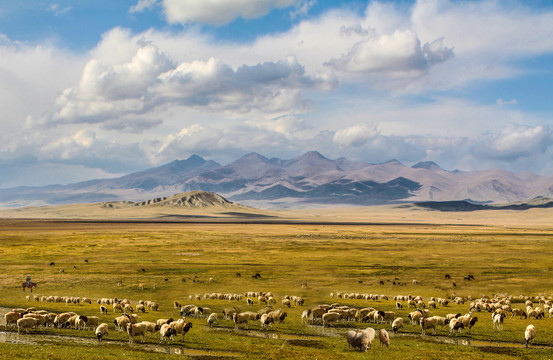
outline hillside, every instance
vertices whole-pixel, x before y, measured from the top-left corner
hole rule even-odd
[[[331,160],[316,152],[312,151],[292,159],[284,160],[276,158],[269,159],[257,153],[250,153],[226,165],[222,165],[194,155],[185,160],[176,160],[164,165],[112,179],[99,179],[65,185],[53,185],[42,187],[22,187],[0,190],[0,207],[13,207],[96,202],[116,202],[125,201],[140,202],[144,199],[166,198],[182,192],[201,191],[217,193],[229,200],[250,206],[269,209],[301,208],[331,205],[336,206],[397,204],[411,202],[438,201],[468,201],[474,203],[509,203],[541,197],[546,198],[553,197],[553,176],[545,177],[527,173],[514,174],[498,169],[479,171],[447,171],[434,162],[421,162],[409,167],[394,159],[379,165],[342,158]]]

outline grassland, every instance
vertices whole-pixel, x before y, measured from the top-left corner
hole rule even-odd
[[[410,294],[431,297],[471,296],[475,298],[497,294],[526,295],[553,294],[553,284],[549,280],[553,272],[553,228],[546,223],[551,214],[542,213],[541,221],[534,216],[527,226],[520,223],[529,213],[510,213],[501,217],[495,212],[493,221],[482,221],[489,214],[472,217],[481,221],[448,221],[439,214],[427,212],[425,221],[399,221],[377,224],[281,224],[185,223],[6,220],[0,220],[0,307],[36,307],[58,312],[70,310],[82,314],[99,316],[102,322],[113,323],[114,314],[100,315],[97,304],[68,305],[56,303],[28,303],[20,287],[27,273],[40,285],[32,294],[88,297],[94,300],[101,297],[129,298],[134,306],[140,299],[157,301],[160,305],[160,310],[140,315],[145,321],[178,316],[173,300],[205,306],[219,313],[230,305],[250,310],[244,301],[231,303],[220,300],[189,300],[190,295],[218,292],[242,294],[247,291],[272,291],[277,297],[277,308],[284,295],[297,295],[306,298],[306,305],[286,309],[289,318],[266,332],[235,330],[232,321],[220,320],[217,327],[210,329],[204,319],[191,319],[194,326],[184,340],[161,348],[168,351],[172,348],[211,352],[211,359],[229,352],[250,359],[360,359],[368,357],[399,359],[521,359],[540,359],[553,357],[553,319],[529,320],[507,318],[504,331],[493,331],[490,313],[478,313],[479,321],[471,333],[458,336],[461,340],[522,343],[524,330],[530,322],[538,328],[536,345],[528,349],[510,346],[464,346],[440,342],[441,336],[419,336],[420,328],[407,324],[401,336],[393,337],[390,349],[381,348],[376,340],[369,355],[348,349],[344,336],[347,329],[368,327],[391,329],[389,324],[340,323],[328,329],[300,324],[300,315],[303,309],[322,303],[338,302],[357,307],[371,306],[384,311],[392,310],[406,319],[412,309],[396,310],[392,296]],[[183,356],[158,353],[139,344],[127,345],[128,336],[110,328],[109,344],[96,344],[92,331],[37,329],[29,337],[38,341],[33,345],[0,343],[0,358],[20,357],[71,359],[77,354],[84,358],[183,358]],[[388,295],[390,300],[372,301],[330,298],[329,293],[356,292]],[[468,303],[432,310],[435,315],[468,311]],[[72,342],[75,337],[92,339],[85,345]],[[474,274],[475,281],[462,280],[466,274]],[[459,219],[465,215],[448,214],[449,219]],[[46,335],[69,336],[67,341]],[[158,342],[158,337],[146,340],[150,345]],[[253,273],[261,273],[261,279],[251,278]],[[448,332],[444,329],[437,332],[445,338]],[[524,303],[515,303],[514,307],[524,308]],[[256,303],[252,310],[263,308]],[[258,329],[258,324],[251,324],[250,328]],[[311,213],[310,219],[321,218]],[[338,210],[333,216],[343,216]]]

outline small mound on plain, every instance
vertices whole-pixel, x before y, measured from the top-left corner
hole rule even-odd
[[[221,207],[229,208],[235,206],[235,204],[227,200],[219,194],[212,192],[195,191],[191,192],[181,193],[165,198],[158,198],[140,202],[134,203],[134,206],[146,206],[167,207],[190,208],[198,208]]]

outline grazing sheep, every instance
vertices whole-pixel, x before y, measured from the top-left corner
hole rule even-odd
[[[79,314],[75,320],[75,321],[74,325],[75,329],[82,330],[84,330],[87,325],[88,319],[88,317],[80,315]]]
[[[218,324],[218,318],[217,313],[212,313],[208,316],[207,320],[207,324],[208,322],[209,327],[212,327],[214,323]]]
[[[399,317],[395,319],[392,324],[392,330],[395,332],[393,333],[397,333],[399,329],[403,328],[403,318]]]
[[[228,320],[228,319],[232,319],[233,315],[239,311],[234,307],[227,307],[229,308],[224,308],[222,311],[223,314],[225,319]]]
[[[329,312],[322,315],[322,324],[324,328],[326,324],[332,323],[336,322],[341,319],[341,315],[338,313],[333,312]]]
[[[273,317],[269,314],[268,313],[266,314],[261,315],[260,319],[261,329],[268,327],[270,324],[274,323],[274,321]]]
[[[502,331],[504,322],[505,314],[501,313],[497,313],[492,315],[493,327],[492,326],[493,329],[497,328],[497,329]]]
[[[58,327],[62,327],[72,316],[76,315],[75,313],[71,312],[66,312],[57,315],[54,320],[54,326]]]
[[[381,346],[384,346],[389,347],[390,343],[390,338],[388,332],[384,329],[380,329],[379,334],[378,333]]]
[[[129,335],[129,344],[133,343],[133,338],[137,336],[141,336],[142,337],[142,341],[140,342],[144,343],[145,341],[145,336],[147,329],[147,324],[141,323],[134,324],[128,323],[126,327],[126,330]]]
[[[452,319],[460,317],[462,315],[459,313],[455,314],[447,314],[446,317],[447,320],[451,321]]]
[[[176,335],[175,329],[170,326],[170,324],[163,324],[160,329],[160,344],[165,341],[166,343],[168,339],[169,339],[173,340],[174,336],[175,335]]]
[[[119,312],[123,313],[124,311],[124,310],[122,305],[118,303],[114,303],[113,306],[113,312]]]
[[[174,301],[174,308],[177,309],[181,308],[182,306],[180,302],[178,301]]]
[[[12,311],[7,313],[4,316],[6,322],[6,326],[14,325],[15,327],[17,324],[17,320],[21,318],[22,318],[23,315],[22,314],[17,312]]]
[[[146,332],[149,332],[153,334],[159,330],[160,328],[160,326],[155,323],[147,321],[143,321],[139,323],[142,324],[144,324],[146,327]]]
[[[184,320],[180,319],[176,321],[171,323],[170,325],[175,331],[175,335],[182,334],[182,340],[184,341],[185,336],[191,328],[193,323],[189,322],[185,322]]]
[[[103,304],[102,306],[101,304],[100,309],[101,314],[108,314],[108,310]]]
[[[311,309],[306,309],[302,311],[301,320],[302,325],[303,323],[307,324],[310,316],[311,314]]]
[[[424,316],[423,315],[422,311],[418,310],[415,311],[408,314],[408,317],[412,325],[415,325],[420,323],[420,319]]]
[[[468,332],[470,333],[471,332],[471,328],[475,325],[478,320],[478,318],[477,317],[473,317],[469,315],[465,315],[458,318],[456,319],[462,323],[464,328],[468,328]]]
[[[141,313],[139,312],[145,313],[145,306],[142,304],[137,304],[135,308],[137,313]]]
[[[95,333],[98,340],[98,341],[102,341],[102,338],[108,335],[108,324],[106,323],[102,323],[96,328]]]
[[[457,318],[452,318],[449,323],[450,331],[450,335],[454,334],[456,332],[454,331],[458,331],[460,333],[462,328],[464,328],[464,326],[462,322]]]
[[[422,335],[425,335],[426,333],[426,329],[433,329],[433,334],[437,333],[436,332],[436,328],[438,321],[436,318],[431,318],[433,317],[429,318],[421,318],[420,320],[420,324],[422,331]]]
[[[251,314],[255,314],[254,318],[254,320],[257,315],[256,313],[246,312],[242,313],[234,313],[232,318],[235,324],[235,325],[236,330],[239,326],[239,324],[245,323],[245,329],[248,329],[248,321],[251,320]]]
[[[522,319],[522,318],[527,319],[527,313],[522,309],[521,309],[516,308],[512,309],[512,314],[511,318],[517,316]]]
[[[525,346],[528,347],[529,342],[533,340],[535,338],[536,332],[534,325],[528,325],[525,331]]]
[[[114,323],[117,331],[125,331],[127,327],[127,325],[131,323],[130,317],[123,315],[114,319]]]
[[[396,309],[403,309],[403,306],[401,302],[396,302]]]
[[[375,336],[375,330],[371,328],[367,328],[363,330],[352,331],[348,331],[346,335],[348,344],[350,348],[357,349],[364,352],[370,349],[373,340]]]
[[[77,320],[79,317],[80,316],[75,314],[70,317],[69,318],[65,323],[63,323],[61,327],[65,329],[71,328],[75,329],[75,325]]]
[[[156,322],[157,325],[161,327],[162,325],[166,324],[170,324],[173,320],[173,318],[168,318],[170,319],[158,319]]]
[[[16,323],[19,334],[21,330],[25,330],[33,328],[37,326],[37,319],[30,317],[26,318],[22,318],[18,319]]]

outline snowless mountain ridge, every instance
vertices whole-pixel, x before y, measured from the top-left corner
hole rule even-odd
[[[467,200],[474,203],[503,203],[553,197],[553,176],[546,177],[528,173],[513,174],[503,170],[495,169],[480,171],[448,171],[431,161],[420,162],[412,166],[407,166],[396,160],[375,164],[341,158],[332,161],[314,150],[292,159],[286,160],[275,158],[269,159],[257,153],[250,153],[226,165],[222,165],[195,155],[185,160],[176,160],[160,166],[112,179],[98,179],[66,185],[53,185],[42,187],[22,187],[0,190],[0,206],[47,205],[87,202],[120,201],[138,201],[149,198],[172,196],[177,193],[199,190],[221,194],[228,200],[262,208],[303,207],[327,204],[344,205],[371,205],[423,201],[450,201]]]

